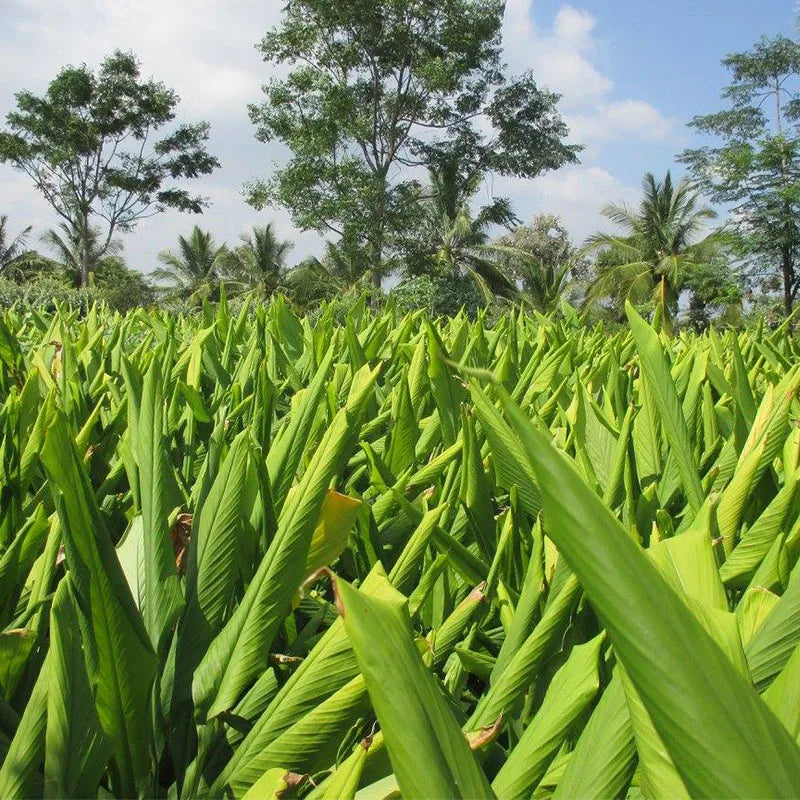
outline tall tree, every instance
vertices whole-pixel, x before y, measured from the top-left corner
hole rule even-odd
[[[785,312],[790,314],[800,286],[800,135],[800,101],[796,96],[800,74],[800,46],[784,36],[764,38],[750,51],[727,56],[722,62],[731,72],[733,81],[722,93],[731,107],[716,113],[695,117],[690,126],[721,141],[720,145],[684,150],[679,159],[688,166],[697,182],[713,201],[732,206],[730,224],[739,234],[757,270],[779,276]]]
[[[289,0],[279,25],[267,33],[260,45],[266,63],[290,67],[287,75],[273,78],[265,87],[266,101],[249,107],[258,140],[283,142],[292,151],[290,161],[267,181],[254,181],[249,188],[249,201],[257,207],[276,201],[289,209],[298,227],[362,239],[369,250],[375,284],[380,285],[382,258],[393,251],[418,221],[419,185],[404,168],[434,165],[444,157],[457,158],[464,170],[482,176],[490,172],[531,177],[574,161],[579,148],[565,143],[568,130],[555,108],[559,96],[539,88],[530,73],[511,79],[505,78],[501,44],[502,0]]]
[[[322,259],[312,256],[307,258],[287,273],[286,286],[296,303],[305,307],[336,296],[360,293],[370,288],[372,275],[369,269],[369,262],[362,248],[357,245],[349,247],[347,242],[341,240],[337,242],[326,242],[326,250]]]
[[[230,252],[225,245],[217,246],[211,234],[195,226],[188,237],[179,236],[177,252],[170,250],[162,251],[158,257],[163,266],[153,270],[152,275],[154,279],[165,283],[167,291],[177,297],[193,301],[216,297],[220,285],[226,277],[230,262]]]
[[[463,172],[463,164],[453,156],[438,160],[436,166],[429,168],[429,185],[422,195],[423,219],[418,231],[418,243],[416,247],[409,247],[407,256],[409,271],[413,273],[436,272],[443,276],[458,275],[470,277],[488,302],[494,294],[509,297],[516,295],[516,287],[498,267],[493,253],[488,247],[490,232],[495,227],[510,227],[519,222],[507,198],[497,198],[473,211],[472,202],[480,188],[480,175],[474,171]]]
[[[587,239],[586,250],[600,253],[595,265],[595,277],[587,299],[597,300],[610,297],[620,305],[627,299],[636,302],[647,301],[657,290],[665,307],[675,309],[679,294],[688,275],[711,258],[716,250],[717,234],[705,230],[717,214],[712,209],[703,205],[699,192],[686,179],[674,184],[669,170],[662,182],[649,173],[644,176],[642,187],[642,198],[637,209],[632,209],[623,204],[610,204],[602,210],[603,215],[620,228],[620,233],[597,233]]]
[[[85,65],[61,70],[41,97],[24,90],[16,95],[16,108],[6,116],[8,129],[0,132],[0,160],[27,174],[63,222],[83,232],[83,242],[88,242],[87,232],[93,224],[102,224],[103,235],[100,247],[104,253],[117,233],[131,230],[139,220],[171,208],[199,214],[208,203],[203,197],[191,193],[178,182],[211,173],[220,163],[205,150],[210,130],[207,123],[180,124],[158,139],[155,134],[175,120],[178,95],[162,83],[141,78],[139,63],[132,53],[114,52],[95,72]],[[86,286],[89,278],[90,253],[85,249],[82,255],[81,284]]]
[[[265,298],[277,291],[284,285],[287,269],[286,258],[293,245],[288,241],[279,239],[276,235],[273,223],[263,226],[254,226],[252,234],[245,234],[241,237],[243,243],[231,252],[230,269],[233,279]]]

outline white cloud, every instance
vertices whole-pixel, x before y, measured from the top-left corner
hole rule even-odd
[[[583,164],[546,174],[532,181],[500,177],[491,184],[491,194],[512,197],[518,216],[527,221],[540,212],[553,213],[561,217],[576,243],[580,243],[590,234],[609,225],[599,211],[610,202],[636,203],[640,191],[612,173],[603,161],[608,143],[625,141],[631,144],[675,143],[679,122],[666,116],[650,103],[638,98],[618,97],[614,82],[598,63],[597,20],[588,12],[568,4],[560,6],[549,26],[544,27],[536,16],[534,0],[507,0],[503,32],[506,61],[514,72],[531,69],[538,83],[563,95],[558,107],[570,128],[571,140],[586,145],[580,157]]]
[[[295,232],[286,213],[279,210],[252,211],[242,199],[240,188],[247,179],[269,173],[272,163],[286,158],[281,146],[256,143],[245,105],[261,98],[260,85],[270,75],[254,45],[279,17],[283,0],[0,0],[0,117],[12,106],[14,92],[26,88],[39,93],[62,65],[86,62],[94,66],[114,48],[131,49],[139,56],[144,71],[175,88],[182,97],[180,119],[210,119],[212,126],[211,150],[222,161],[222,168],[204,181],[198,181],[197,191],[212,198],[213,205],[201,218],[171,212],[146,221],[123,240],[130,263],[146,272],[153,268],[157,254],[197,223],[232,244],[250,225],[274,221],[281,235],[297,242],[292,256],[298,259],[321,249],[319,236]],[[565,3],[548,23],[533,16],[533,0],[507,0],[504,33],[507,60],[513,72],[533,69],[537,81],[564,95],[559,107],[573,130],[572,139],[587,145],[580,167],[563,170],[529,181],[497,178],[491,192],[511,198],[520,216],[526,219],[541,210],[560,214],[579,240],[603,223],[597,211],[608,201],[634,199],[638,192],[610,173],[602,158],[610,141],[671,142],[678,125],[642,98],[618,97],[614,82],[602,67],[597,22],[589,12]],[[9,213],[13,230],[33,223],[38,232],[58,222],[24,177],[0,164],[0,213]]]
[[[590,14],[567,5],[561,7],[557,13],[550,31],[542,31],[535,26],[531,14],[533,0],[510,0],[506,5],[503,33],[506,60],[514,71],[533,70],[537,81],[564,95],[562,105],[577,106],[606,95],[613,87],[613,81],[601,74],[588,57],[594,49],[592,35],[596,22]]]
[[[665,116],[651,104],[639,99],[610,100],[615,84],[591,61],[596,49],[594,37],[597,22],[589,12],[563,4],[556,14],[550,29],[541,29],[534,22],[532,14],[534,7],[533,0],[509,0],[504,21],[504,38],[506,57],[510,67],[516,71],[532,69],[538,82],[562,95],[560,107],[575,140],[591,146],[621,136],[633,137],[643,141],[665,141],[675,136],[678,122]]]
[[[178,119],[211,121],[211,150],[223,164],[209,179],[195,182],[195,190],[211,199],[212,206],[200,217],[170,212],[140,223],[135,232],[123,238],[129,263],[146,272],[154,267],[159,250],[173,245],[178,235],[186,233],[195,224],[213,231],[218,241],[234,242],[248,226],[274,221],[281,235],[296,242],[293,254],[298,259],[320,249],[319,236],[296,232],[284,210],[256,212],[245,203],[240,191],[245,180],[267,173],[273,160],[281,155],[281,148],[256,142],[246,105],[261,98],[260,86],[269,74],[255,46],[265,31],[279,19],[282,0],[65,0],[0,0],[4,7],[0,20],[0,115],[12,107],[14,92],[24,88],[40,93],[60,68],[69,63],[95,66],[113,49],[133,50],[141,62],[143,74],[162,80],[181,95]],[[40,232],[58,221],[24,176],[0,165],[1,212],[10,214],[12,226],[32,225]]]
[[[113,49],[133,50],[141,60],[144,74],[152,74],[176,89],[184,99],[184,110],[215,115],[230,109],[242,109],[248,100],[257,99],[264,68],[255,47],[256,41],[279,18],[280,6],[276,1],[240,0],[120,0],[5,0],[11,7],[4,10],[3,39],[4,58],[8,65],[0,85],[4,88],[20,76],[15,66],[21,58],[25,66],[24,78],[31,88],[43,87],[57,69],[67,63],[96,64]]]
[[[574,140],[589,142],[594,144],[623,138],[634,137],[643,142],[676,141],[678,121],[666,117],[652,105],[643,101],[628,99],[606,103],[600,103],[593,109],[585,113],[566,114],[566,118]]]
[[[543,212],[555,214],[561,218],[576,244],[580,243],[588,236],[598,230],[608,227],[608,223],[600,213],[602,207],[611,202],[635,203],[639,195],[639,189],[627,185],[601,166],[574,166],[544,175],[532,181],[513,178],[503,178],[495,181],[493,189],[500,196],[506,195],[514,197],[518,215],[526,222],[536,214]]]

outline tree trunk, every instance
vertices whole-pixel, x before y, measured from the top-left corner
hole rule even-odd
[[[87,288],[89,284],[90,261],[88,227],[88,215],[84,213],[81,220],[82,229],[81,232],[80,253],[81,257],[81,288]]]
[[[386,222],[385,218],[387,191],[388,193],[387,180],[388,164],[378,172],[379,188],[377,200],[374,211],[374,218],[375,222],[374,231],[371,238],[372,250],[371,256],[373,265],[372,272],[372,285],[378,295],[382,292],[382,263],[385,240],[385,232]],[[377,298],[374,301],[377,306]]]
[[[782,256],[782,269],[784,296],[784,309],[787,317],[792,313],[793,307],[793,296],[794,282],[793,267],[790,248],[784,246]]]

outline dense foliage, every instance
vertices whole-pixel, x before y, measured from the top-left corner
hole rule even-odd
[[[34,186],[77,239],[82,287],[88,286],[93,252],[96,259],[105,255],[116,233],[130,231],[139,221],[170,208],[199,214],[207,204],[206,199],[187,190],[182,181],[210,174],[220,164],[206,149],[209,136],[208,123],[179,124],[157,139],[156,135],[175,120],[178,95],[159,81],[142,79],[139,63],[133,54],[117,51],[105,59],[98,70],[69,66],[59,72],[41,97],[25,90],[15,94],[16,107],[6,115],[7,129],[0,131],[0,163],[7,163],[28,176]],[[102,235],[93,235],[96,224],[102,224]]]
[[[568,129],[557,110],[558,95],[538,86],[530,72],[511,77],[503,61],[501,31],[505,4],[499,0],[298,0],[287,3],[279,24],[267,32],[259,47],[266,63],[279,68],[264,86],[265,100],[249,107],[258,140],[281,142],[290,149],[290,160],[265,180],[255,180],[249,187],[249,201],[257,207],[278,203],[289,210],[297,227],[332,235],[365,250],[378,287],[383,258],[396,257],[416,242],[425,194],[412,168],[437,168],[455,163],[464,179],[479,182],[490,173],[531,177],[575,161],[580,147],[567,143]]]
[[[730,107],[718,112],[695,117],[689,125],[714,140],[715,144],[684,151],[680,158],[689,168],[699,187],[715,202],[728,204],[731,209],[729,225],[738,233],[740,247],[746,258],[753,282],[769,290],[780,289],[786,314],[790,314],[800,287],[800,108],[797,95],[797,83],[800,76],[800,44],[782,36],[772,39],[764,37],[750,51],[728,55],[721,63],[731,71],[732,83],[722,92]]]
[[[629,328],[614,334],[567,319],[507,312],[492,325],[461,315],[433,322],[424,314],[372,313],[358,301],[340,325],[327,305],[313,322],[295,316],[282,299],[233,314],[223,296],[220,305],[191,316],[138,310],[122,316],[93,306],[84,318],[60,305],[53,313],[5,311],[0,321],[0,796],[214,796],[349,798],[368,786],[368,796],[443,797],[792,796],[800,796],[800,616],[799,429],[800,345],[785,329],[666,336],[628,309]]]

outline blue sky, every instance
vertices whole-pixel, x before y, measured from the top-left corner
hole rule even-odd
[[[512,72],[532,68],[538,80],[563,94],[561,110],[573,129],[573,139],[587,145],[579,166],[550,173],[534,181],[497,178],[485,184],[485,195],[509,196],[522,220],[544,211],[559,214],[577,242],[604,224],[599,209],[611,201],[635,202],[644,171],[660,174],[674,165],[674,154],[698,141],[686,124],[693,115],[720,108],[719,92],[728,80],[719,60],[727,53],[749,48],[762,34],[792,33],[794,0],[639,0],[508,0],[504,28],[507,58]],[[244,180],[266,174],[286,156],[280,148],[255,142],[245,105],[258,99],[267,72],[253,46],[262,33],[279,19],[280,0],[47,0],[0,0],[0,117],[10,109],[14,92],[22,88],[40,92],[64,63],[96,64],[114,48],[132,49],[140,56],[144,71],[174,86],[182,96],[181,118],[209,120],[212,125],[212,148],[224,165],[198,187],[214,204],[200,219],[171,212],[146,222],[123,240],[128,263],[147,272],[155,266],[157,253],[197,222],[230,243],[252,225],[274,221],[283,235],[295,242],[294,259],[322,250],[317,235],[295,231],[286,212],[274,208],[257,214],[240,197]],[[32,223],[38,234],[56,221],[24,177],[0,165],[0,212],[10,215],[12,230]]]
[[[792,35],[795,5],[791,0],[669,0],[662,2],[651,0],[588,0],[573,6],[589,13],[596,21],[593,63],[614,81],[613,96],[641,98],[654,105],[665,116],[679,121],[687,146],[692,145],[693,132],[683,126],[696,114],[714,111],[720,108],[719,90],[730,81],[727,71],[720,63],[725,54],[749,49],[761,35]],[[632,153],[630,141],[609,144],[604,148],[603,165],[628,182],[635,182],[644,169],[662,170],[671,165],[676,151],[671,142],[652,146],[639,142]],[[534,19],[551,20],[565,4],[548,0],[537,0],[534,5]]]

